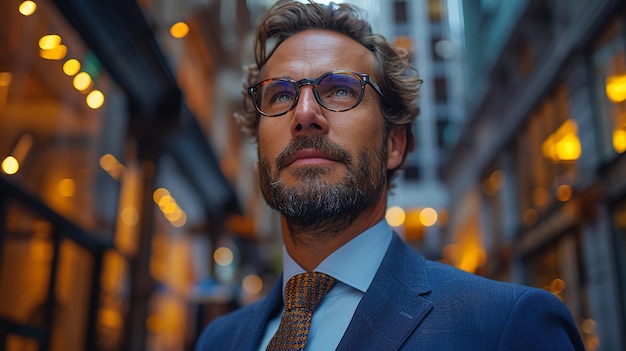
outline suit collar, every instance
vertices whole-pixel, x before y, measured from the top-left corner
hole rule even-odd
[[[249,317],[242,321],[242,323],[247,323],[246,327],[242,330],[252,331],[252,338],[241,338],[240,343],[247,341],[249,342],[245,345],[239,345],[236,349],[241,350],[256,351],[265,331],[265,328],[270,319],[278,310],[282,308],[283,303],[282,292],[282,274],[268,295],[264,299],[260,300],[258,304],[254,305]]]
[[[432,308],[432,303],[422,296],[431,291],[425,272],[424,258],[402,242],[403,241],[395,234],[377,273],[370,287],[363,297],[339,345],[337,350],[351,350],[374,349],[382,351],[389,350],[398,350],[407,338],[424,318]]]

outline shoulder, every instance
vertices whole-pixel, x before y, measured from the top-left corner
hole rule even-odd
[[[463,321],[466,328],[469,320],[479,324],[472,327],[479,330],[478,334],[485,332],[484,339],[495,337],[498,349],[509,350],[584,350],[575,322],[568,309],[555,295],[544,290],[513,283],[495,281],[436,262],[425,260],[425,269],[432,291],[424,297],[432,300],[434,307],[432,313],[444,319]]]
[[[553,294],[541,289],[514,283],[497,281],[474,274],[437,262],[425,260],[425,268],[426,276],[432,289],[432,296],[446,299],[453,298],[458,301],[465,302],[489,309],[498,306],[500,312],[512,312],[515,307],[529,305],[560,309],[565,307],[561,301]]]
[[[253,303],[213,320],[203,331],[197,341],[195,351],[221,350],[225,351],[229,350],[236,351],[250,348],[253,343],[257,342],[264,330],[265,324],[268,318],[282,306],[282,280],[278,278],[268,295]]]
[[[258,314],[266,300],[266,297],[252,304],[238,309],[225,315],[219,317],[212,321],[205,327],[196,343],[195,351],[203,351],[215,349],[216,347],[222,350],[236,350],[238,343],[244,343],[244,340],[249,340],[251,336],[251,331],[247,327],[252,319],[258,318]]]
[[[425,272],[430,283],[435,286],[444,287],[452,286],[457,287],[465,287],[469,288],[493,290],[500,292],[506,292],[516,294],[520,294],[531,288],[526,286],[512,283],[497,281],[464,271],[452,266],[438,262],[424,259]]]
[[[424,264],[425,279],[432,290],[429,298],[439,302],[453,300],[471,310],[493,311],[493,313],[505,313],[513,307],[521,297],[528,293],[532,295],[538,295],[542,299],[552,300],[553,295],[539,289],[517,284],[497,281],[463,271],[454,267],[425,259]]]
[[[572,350],[585,350],[575,322],[566,306],[554,295],[544,290],[531,288],[517,297],[504,324],[499,344],[505,349],[507,345],[515,345],[515,349],[551,350],[555,349]]]
[[[522,293],[531,288],[520,285],[496,281],[463,271],[454,267],[427,259],[410,247],[400,239],[395,237],[379,270],[379,275],[385,276],[390,275],[409,288],[420,294],[428,292],[424,297],[434,302],[441,299],[445,301],[452,298],[459,300],[467,299],[477,302],[493,302],[497,300],[510,304]],[[378,279],[378,284],[388,284],[390,279]]]

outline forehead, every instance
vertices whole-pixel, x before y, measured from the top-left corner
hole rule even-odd
[[[312,78],[333,70],[344,70],[373,75],[374,65],[374,54],[358,42],[343,34],[326,30],[306,30],[290,37],[280,44],[266,63],[261,73],[260,79],[265,79],[273,77],[289,77],[293,79]]]

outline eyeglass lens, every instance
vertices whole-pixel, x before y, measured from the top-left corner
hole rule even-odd
[[[363,91],[361,80],[356,76],[345,73],[333,73],[324,76],[320,79],[316,87],[316,99],[322,106],[330,110],[339,111],[344,111],[352,108],[356,106],[360,100]],[[280,115],[287,112],[295,106],[297,97],[299,93],[300,86],[307,84],[284,79],[271,79],[257,88],[256,95],[256,105],[263,113],[272,116]]]

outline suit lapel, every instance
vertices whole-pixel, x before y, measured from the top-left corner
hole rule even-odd
[[[261,304],[259,304],[257,309],[251,311],[249,318],[241,323],[246,323],[246,325],[241,328],[243,335],[251,335],[251,338],[242,337],[239,342],[239,346],[236,347],[237,350],[243,350],[254,351],[258,350],[259,344],[263,335],[266,326],[273,314],[277,309],[282,307],[282,274],[270,292]]]
[[[424,258],[403,243],[395,234],[389,248],[370,286],[360,302],[350,323],[337,349],[342,351],[347,350],[358,350],[375,349],[379,351],[398,350],[404,342],[432,308],[432,304],[420,295],[428,293],[430,289],[424,273]]]

